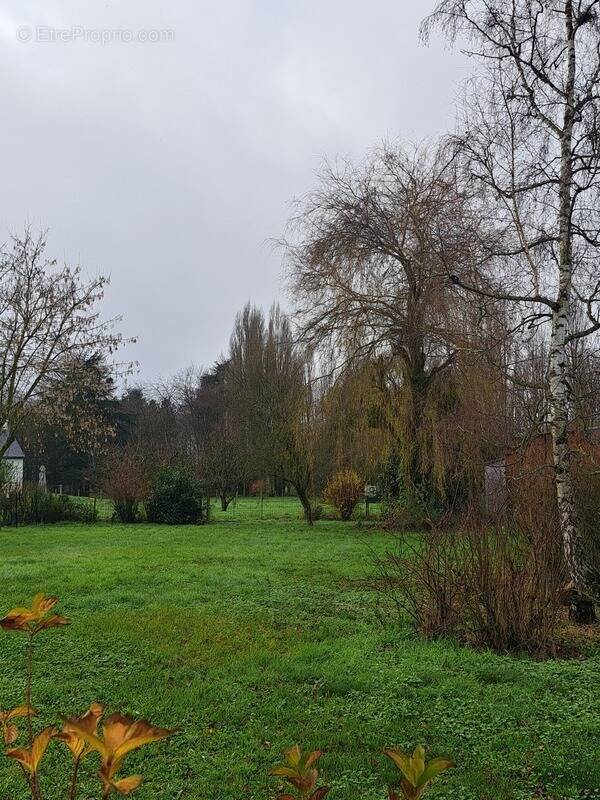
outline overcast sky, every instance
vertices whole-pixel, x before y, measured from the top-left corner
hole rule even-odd
[[[323,156],[359,156],[383,138],[421,139],[442,132],[452,125],[454,100],[469,68],[463,57],[436,41],[426,48],[418,43],[418,24],[434,0],[344,0],[95,0],[4,0],[0,14],[0,90],[2,95],[0,221],[0,239],[28,223],[49,229],[49,254],[112,278],[103,307],[106,315],[123,314],[122,331],[139,339],[124,355],[139,362],[139,381],[175,373],[190,364],[209,365],[226,347],[236,311],[249,299],[266,307],[276,298],[288,305],[279,257],[268,242],[282,233],[292,201],[309,188]]]

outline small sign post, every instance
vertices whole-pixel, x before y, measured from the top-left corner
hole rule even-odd
[[[373,485],[365,485],[364,489],[365,503],[365,515],[367,519],[369,518],[370,502],[375,500],[378,495],[378,491],[377,486]]]

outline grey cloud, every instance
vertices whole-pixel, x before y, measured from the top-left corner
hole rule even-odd
[[[266,306],[282,292],[280,259],[266,243],[283,232],[291,199],[309,189],[322,156],[359,155],[384,137],[420,138],[441,132],[451,124],[453,98],[468,69],[464,58],[436,43],[425,49],[418,43],[418,24],[428,8],[410,0],[348,0],[343,4],[326,0],[229,0],[161,2],[155,0],[97,3],[68,0],[59,3],[6,0],[0,13],[0,78],[4,112],[2,130],[3,190],[0,194],[0,232],[22,228],[25,221],[49,228],[51,253],[70,261],[79,261],[91,272],[103,271],[113,278],[104,307],[107,315],[124,314],[123,330],[139,339],[126,355],[139,361],[142,379],[170,374],[191,363],[208,364],[225,348],[235,312],[249,298]],[[70,41],[34,41],[38,26],[67,30],[173,31],[174,41],[160,43]],[[16,31],[26,25],[32,32],[32,42],[18,42]]]

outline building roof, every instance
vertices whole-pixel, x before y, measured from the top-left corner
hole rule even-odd
[[[506,457],[527,449],[535,442],[542,439],[547,439],[549,443],[551,439],[551,432],[549,428],[548,430],[539,432],[529,437],[524,437],[520,440],[516,439],[512,446],[505,451],[504,455],[500,460],[496,459],[493,461],[485,463],[484,467],[494,467],[501,463],[505,463]],[[582,429],[583,439],[589,444],[596,445],[600,445],[600,426],[593,426]],[[574,429],[570,432],[576,431],[580,429]]]
[[[16,439],[9,445],[2,458],[24,459],[25,455],[20,445]],[[0,430],[0,447],[4,444],[6,440],[8,435],[5,430]]]

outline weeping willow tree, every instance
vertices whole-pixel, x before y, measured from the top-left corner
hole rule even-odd
[[[458,349],[454,328],[459,303],[443,265],[451,257],[457,274],[472,242],[466,225],[456,226],[456,220],[463,214],[463,199],[457,191],[442,151],[435,148],[397,149],[383,145],[362,164],[347,162],[323,167],[317,187],[300,201],[284,244],[302,341],[315,348],[326,348],[334,354],[339,371],[358,363],[384,365],[380,383],[388,408],[382,408],[382,422],[398,440],[406,482],[414,489],[432,491],[443,484],[441,455],[432,444],[444,392],[456,367]]]
[[[503,451],[510,438],[510,422],[506,416],[507,383],[490,357],[479,333],[476,342],[471,341],[470,346],[459,347],[451,370],[432,386],[422,407],[418,429],[414,430],[412,420],[412,396],[393,360],[379,360],[371,370],[376,391],[372,396],[372,423],[386,431],[386,448],[388,453],[396,453],[401,470],[400,481],[405,480],[411,467],[421,477],[417,489],[448,508],[460,506],[478,494],[482,487],[484,464]]]
[[[389,432],[379,424],[374,410],[378,402],[377,390],[374,384],[372,365],[364,363],[345,370],[338,377],[323,369],[316,384],[316,415],[318,446],[315,451],[315,487],[322,489],[331,475],[342,469],[351,469],[357,472],[366,483],[374,483],[383,455],[391,446]]]

